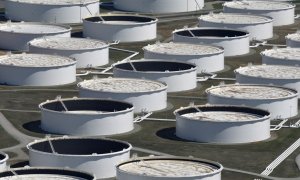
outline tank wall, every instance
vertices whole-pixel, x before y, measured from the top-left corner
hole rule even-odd
[[[4,162],[0,162],[0,172],[5,171],[7,168],[6,161]]]
[[[145,50],[144,51],[144,58],[147,59],[160,59],[171,60],[175,60],[183,62],[193,63],[193,64],[197,65],[197,73],[208,72],[215,72],[220,71],[224,69],[224,53],[221,53],[209,55],[203,55],[199,56],[193,55],[181,55],[161,54],[155,53]]]
[[[285,99],[277,99],[279,100],[273,99],[266,100],[260,99],[262,100],[241,99],[236,99],[224,97],[216,96],[209,94],[208,95],[208,103],[210,104],[235,105],[241,105],[253,107],[262,109],[270,112],[271,114],[271,118],[269,119],[283,118],[287,118],[295,116],[298,114],[298,100],[297,96]]]
[[[157,28],[157,23],[153,21],[153,22],[145,24],[134,24],[122,25],[105,23],[101,22],[97,23],[98,22],[92,22],[84,20],[83,23],[83,36],[85,37],[89,37],[94,39],[98,39],[106,41],[115,41],[119,40],[121,42],[132,42],[143,41],[152,40],[156,38]]]
[[[176,119],[176,135],[183,139],[200,142],[209,142],[225,144],[238,143],[247,143],[261,141],[270,138],[270,119],[265,119],[264,121],[242,122],[212,122],[206,121],[190,120],[177,116]]]
[[[204,6],[204,0],[158,0],[154,1],[144,0],[114,0],[114,7],[117,9],[128,11],[142,12],[145,13],[172,13],[179,12],[196,11],[202,9]]]
[[[68,156],[53,154],[45,154],[29,150],[29,162],[30,166],[35,167],[41,166],[44,167],[61,167],[63,168],[68,167],[95,174],[97,179],[102,178],[108,178],[116,176],[115,166],[120,163],[129,159],[130,157],[130,151],[123,152],[113,155],[107,155],[99,156],[95,155],[87,156]]]
[[[72,83],[76,81],[76,65],[74,64],[72,65],[60,67],[49,67],[51,68],[43,67],[39,68],[33,67],[24,67],[4,66],[0,66],[0,83],[2,84],[15,85],[21,85],[26,86],[24,85],[33,86],[46,86],[59,85],[68,84]]]
[[[40,22],[55,23],[78,23],[82,22],[82,19],[86,17],[93,16],[99,14],[99,2],[89,3],[91,4],[79,5],[49,5],[41,4],[23,3],[15,1],[8,1],[10,0],[4,2],[6,7],[5,12],[5,16],[9,19],[16,21]]]
[[[263,64],[278,65],[294,66],[300,66],[300,61],[298,60],[291,60],[279,59],[275,58],[262,55],[262,62]]]
[[[31,176],[31,179],[53,179],[53,175],[57,175],[56,180],[59,176],[62,179],[67,178],[85,180],[95,180],[95,176],[90,173],[80,171],[76,170],[62,169],[50,168],[36,167],[38,168],[24,167],[22,168],[13,168],[13,172],[10,170],[5,171],[0,173],[1,180],[2,179],[29,179]]]
[[[128,173],[121,171],[117,169],[117,180],[160,180],[158,179],[167,180],[196,180],[194,179],[201,180],[221,180],[221,172],[213,174],[204,176],[190,177],[160,177],[148,176],[144,176],[133,174]]]
[[[80,114],[78,113],[57,112],[42,110],[41,112],[42,116],[41,125],[42,129],[50,132],[62,134],[81,136],[110,135],[124,133],[133,130],[133,111],[126,112],[122,112],[108,115],[103,114],[95,115]]]
[[[7,170],[7,164],[6,160],[2,159],[0,159],[0,172]],[[2,154],[0,154],[0,156],[2,156]],[[3,157],[1,157],[1,158],[2,158]]]
[[[254,77],[247,76],[241,75],[243,74],[236,73],[236,80],[238,83],[245,84],[262,84],[283,86],[289,88],[297,90],[299,93],[300,91],[300,80],[294,79],[289,79],[291,80],[285,79],[282,80],[278,79],[270,79]],[[300,98],[299,94],[298,93],[298,98]]]
[[[168,92],[176,92],[189,90],[193,89],[197,87],[197,76],[196,69],[192,71],[188,72],[178,72],[170,74],[166,73],[147,73],[131,71],[125,71],[121,69],[115,68],[113,70],[114,77],[118,77],[133,78],[148,79],[163,82],[167,84],[168,88],[167,87]]]
[[[258,10],[240,9],[233,8],[225,6],[224,5],[223,11],[224,9],[224,13],[248,13],[252,14],[268,16],[273,18],[273,26],[278,26],[289,25],[294,23],[294,17],[295,15],[294,10],[295,12],[294,8],[279,10],[268,11]]]
[[[0,49],[13,50],[27,51],[28,49],[28,42],[36,38],[42,37],[44,36],[63,37],[71,37],[71,34],[69,30],[68,32],[56,33],[52,33],[46,34],[48,33],[42,34],[27,34],[8,32],[0,32],[0,40],[1,38],[0,45]]]
[[[259,40],[269,39],[273,37],[273,24],[272,22],[268,22],[260,24],[230,24],[218,23],[210,22],[200,19],[199,20],[199,27],[213,27],[224,28],[237,29],[249,32],[250,33],[249,36],[250,40],[254,39]]]
[[[173,41],[176,42],[182,42],[194,44],[206,44],[220,46],[224,48],[224,55],[227,56],[232,56],[241,55],[249,53],[249,37],[243,36],[245,37],[235,38],[213,38],[215,39],[210,38],[206,38],[198,37],[196,38],[184,36],[179,35],[175,33],[173,33]]]
[[[56,54],[58,55],[71,57],[76,59],[76,67],[79,68],[85,68],[90,66],[94,67],[96,66],[100,66],[108,64],[109,58],[109,48],[107,47],[102,49],[88,50],[62,50],[46,48],[42,48],[34,46],[33,46],[29,44],[29,52],[31,53],[50,54]]]
[[[286,39],[286,43],[287,47],[296,48],[300,48],[300,42],[299,41],[295,41],[290,39]]]
[[[105,92],[95,91],[91,91],[87,89],[79,88],[79,93],[80,97],[101,98],[119,100],[128,102],[133,104],[134,108],[134,112],[141,112],[144,108],[148,111],[154,111],[161,110],[167,107],[167,90],[162,90],[155,92],[135,93],[115,93]]]

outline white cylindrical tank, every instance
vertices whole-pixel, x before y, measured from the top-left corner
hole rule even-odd
[[[273,22],[272,18],[264,16],[258,15],[245,14],[229,13],[221,13],[217,14],[211,13],[209,14],[200,16],[198,19],[199,19],[199,27],[209,27],[226,28],[243,30],[249,32],[250,34],[249,33],[250,40],[260,40],[269,39],[273,37]]]
[[[81,137],[65,137],[50,138],[37,140],[27,145],[27,149],[29,150],[29,165],[35,167],[39,166],[44,167],[67,167],[72,168],[91,173],[95,175],[97,179],[104,178],[110,178],[116,176],[116,170],[115,166],[120,163],[129,159],[130,155],[130,151],[132,147],[129,143],[121,141],[115,140],[95,138]]]
[[[149,111],[154,111],[161,110],[167,107],[167,85],[163,83],[155,81],[139,79],[123,78],[104,78],[100,79],[96,79],[86,80],[78,84],[79,91],[80,97],[101,98],[108,99],[112,99],[125,101],[133,104],[134,108],[134,112]]]
[[[197,69],[196,65],[188,63],[179,62],[179,61],[155,60],[151,60],[144,59],[140,60],[137,60],[115,64],[113,70],[114,77],[132,78],[156,80],[157,81],[163,82],[167,84],[168,88],[167,87],[168,92],[176,92],[189,90],[193,89],[197,87]]]
[[[277,65],[296,66],[300,66],[300,48],[275,48],[273,49],[269,49],[262,52],[261,53],[262,59],[262,63],[264,64]]]
[[[56,37],[44,37],[42,38],[34,39],[28,43],[30,53],[54,54],[71,57],[76,59],[76,68],[86,68],[100,66],[108,64],[109,60],[109,45],[103,41],[81,38]]]
[[[221,47],[206,45],[201,45],[181,43],[175,43],[172,42],[168,43],[158,43],[150,45],[143,47],[144,53],[144,59],[155,59],[174,60],[184,62],[192,63],[197,65],[197,73],[208,72],[215,72],[220,71],[224,69],[224,49]]]
[[[16,21],[40,22],[53,23],[78,23],[82,22],[82,19],[87,17],[92,16],[99,14],[99,0],[55,0],[57,1],[49,0],[5,0],[5,14],[6,18]]]
[[[114,8],[121,10],[127,11],[131,11],[145,13],[172,13],[185,12],[196,11],[202,9],[204,6],[204,0],[113,0],[114,6]]]
[[[51,168],[39,167],[35,168],[31,167],[26,167],[22,168],[15,168],[2,172],[0,172],[0,180],[60,180],[96,180],[96,179],[93,174],[81,171],[75,170],[73,170],[69,168],[59,168],[61,169],[55,168]]]
[[[300,48],[300,32],[296,31],[298,32],[291,34],[289,34],[285,37],[286,41],[286,45],[289,47],[296,48]]]
[[[5,171],[7,168],[7,162],[9,158],[7,154],[3,152],[0,152],[0,172],[3,171]]]
[[[27,43],[32,40],[39,37],[47,36],[66,37],[70,37],[71,35],[71,27],[69,26],[57,25],[50,24],[30,23],[19,22],[11,23],[13,22],[9,22],[1,24],[0,25],[0,47],[1,49],[12,50],[17,50],[24,51],[28,50],[28,48]]]
[[[173,38],[174,42],[182,42],[196,44],[206,44],[220,46],[224,48],[225,57],[226,56],[232,56],[241,55],[249,53],[249,33],[245,31],[231,29],[219,28],[184,28],[186,29],[182,29],[173,31]]]
[[[117,14],[108,14],[86,18],[83,21],[83,36],[107,41],[133,42],[145,41],[152,40],[156,38],[157,28],[157,19],[150,17],[137,15]]]
[[[223,166],[219,163],[207,160],[195,158],[174,156],[155,156],[153,157],[145,157],[132,159],[125,162],[121,163],[116,167],[117,171],[117,180],[173,180],[177,179],[184,180],[221,180],[221,171],[223,170]]]
[[[6,55],[0,56],[0,83],[9,85],[32,86],[48,86],[63,85],[73,83],[76,81],[76,62],[72,59],[67,57],[50,55],[38,54],[10,54]]]
[[[66,99],[58,99],[44,102],[39,105],[41,112],[41,128],[46,131],[52,133],[82,136],[111,135],[123,133],[133,130],[133,105],[125,102],[119,101],[98,99],[80,98],[68,98]]]
[[[252,66],[242,67],[235,70],[236,77],[236,81],[239,83],[244,84],[268,84],[282,86],[297,90],[299,93],[300,91],[300,67],[285,66],[273,65],[254,65],[256,66]],[[299,94],[298,93],[298,98],[300,98]]]
[[[268,16],[272,18],[273,18],[273,26],[278,26],[289,25],[294,23],[295,5],[286,2],[264,1],[232,1],[230,2],[225,2],[223,5],[225,14],[226,13],[246,13],[260,15]]]
[[[233,106],[224,106],[220,105],[218,106],[193,106],[181,108],[175,111],[176,119],[176,135],[180,138],[192,141],[200,142],[225,144],[242,143],[248,143],[260,141],[270,138],[270,113],[266,111],[247,107]]]
[[[214,104],[243,105],[263,109],[271,113],[271,119],[281,119],[288,118],[298,115],[298,94],[296,90],[284,87],[266,85],[250,84],[230,84],[226,85],[222,85],[205,89],[208,96],[208,104]]]

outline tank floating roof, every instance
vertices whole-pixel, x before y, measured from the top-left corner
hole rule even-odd
[[[91,49],[104,48],[108,46],[109,45],[105,42],[98,40],[89,39],[83,38],[79,38],[59,37],[44,37],[42,38],[35,39],[31,41],[30,40],[30,44],[37,47],[54,49],[63,50],[86,50]]]
[[[224,168],[218,163],[205,160],[201,160],[192,158],[174,157],[157,157],[141,158],[130,160],[126,162],[119,164],[117,167],[118,170],[123,172],[145,176],[152,176],[157,178],[162,177],[194,177],[218,173]]]
[[[231,98],[242,99],[276,99],[293,97],[298,95],[296,90],[291,89],[283,87],[276,86],[260,85],[254,85],[248,84],[250,85],[240,84],[230,84],[226,85],[222,85],[214,87],[208,88],[205,92],[211,94],[218,96]]]
[[[115,65],[114,68],[115,68],[128,71],[134,71],[148,73],[166,73],[166,74],[174,72],[180,72],[189,71],[192,69],[196,69],[196,65],[188,63],[185,63],[177,61],[157,60],[147,59],[143,59],[141,60],[135,60],[130,62],[120,63]],[[133,65],[134,67],[136,69],[133,69]]]
[[[157,19],[152,17],[136,15],[118,14],[106,14],[104,15],[97,16],[86,18],[84,19],[87,21],[94,22],[98,22],[112,24],[144,24],[150,22],[157,21]]]
[[[296,41],[300,41],[300,32],[295,32],[297,33],[289,34],[285,37],[287,38],[285,39],[288,39]]]
[[[0,161],[1,161],[8,158],[8,155],[2,152],[0,152]]]
[[[299,60],[300,62],[300,48],[274,48],[276,49],[271,49],[263,51],[261,54],[265,56],[271,57],[279,59],[290,60]]]
[[[256,121],[266,117],[270,115],[270,113],[266,111],[258,109],[246,107],[232,106],[224,106],[218,105],[220,106],[194,106],[181,108],[175,111],[174,113],[187,118],[191,120],[205,121],[226,122],[232,122],[251,121]]]
[[[10,54],[12,55],[8,55],[0,56],[0,65],[12,66],[27,67],[47,67],[64,66],[71,65],[76,63],[76,61],[72,59],[67,57],[51,55],[37,54]]]
[[[181,36],[192,37],[196,38],[199,37],[210,38],[210,37],[214,39],[217,38],[233,38],[245,36],[249,36],[249,33],[245,31],[239,30],[230,29],[220,28],[190,28],[186,29],[174,30],[176,31],[172,32]]]
[[[252,66],[242,67],[235,70],[238,73],[244,75],[255,77],[267,78],[272,79],[300,79],[300,67],[287,66],[271,65],[254,65],[256,66]]]
[[[19,22],[6,22],[8,23],[4,23],[0,24],[0,31],[5,32],[15,33],[32,34],[41,34],[58,33],[67,32],[71,30],[71,27],[69,26],[58,25],[50,24],[35,23]]]
[[[39,105],[40,108],[45,110],[52,111],[70,113],[74,112],[75,113],[85,113],[90,114],[93,112],[96,114],[112,114],[116,112],[124,111],[126,110],[133,109],[133,105],[129,103],[121,101],[110,100],[104,99],[81,98],[66,98],[68,99],[63,99],[57,100],[59,99],[44,102]],[[68,111],[63,107],[63,103],[68,110]]]
[[[120,78],[104,78],[100,79],[93,79],[84,81],[79,83],[78,86],[82,88],[97,91],[106,91],[111,92],[122,93],[141,92],[154,91],[162,89],[166,89],[168,87],[164,84],[159,82],[147,80],[140,79]]]
[[[288,3],[283,2],[265,1],[233,1],[231,2],[225,2],[223,5],[223,6],[240,9],[257,10],[280,10],[294,8],[295,6],[295,5]]]
[[[211,54],[220,53],[224,52],[224,49],[221,47],[206,45],[187,44],[183,43],[175,43],[171,42],[169,43],[158,43],[150,45],[143,47],[143,49],[152,52],[154,52],[162,54],[183,55],[206,55]]]
[[[205,21],[217,23],[232,24],[259,24],[268,22],[272,21],[272,18],[263,16],[247,14],[226,13],[220,13],[216,14],[212,13],[212,14],[203,15],[198,18],[201,19]]]
[[[95,138],[73,137],[59,137],[57,138],[43,139],[32,142],[27,145],[27,149],[29,149],[32,151],[39,152],[47,154],[53,154],[53,153],[61,155],[76,156],[104,156],[109,154],[113,154],[119,152],[127,151],[131,149],[131,145],[126,142],[115,140]],[[51,147],[49,141],[51,141],[52,146]],[[55,152],[52,151],[54,148]]]
[[[0,163],[4,162],[5,161],[9,159],[7,158],[9,158],[7,154],[3,152],[0,152]]]
[[[77,170],[65,169],[45,168],[39,167],[41,168],[18,168],[12,169],[2,172],[0,172],[0,180],[30,180],[37,179],[56,180],[95,180],[94,176],[88,173],[79,171]]]
[[[33,4],[37,4],[54,5],[65,5],[82,4],[87,4],[99,1],[97,0],[10,0],[8,1],[13,1],[23,3]]]

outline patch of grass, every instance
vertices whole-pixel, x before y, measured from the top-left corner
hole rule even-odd
[[[213,8],[214,9],[219,10],[223,9],[223,2],[219,3],[216,3],[212,4]]]

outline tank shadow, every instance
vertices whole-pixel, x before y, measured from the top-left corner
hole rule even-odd
[[[171,127],[169,128],[165,128],[157,131],[156,134],[159,137],[165,139],[178,141],[187,142],[192,142],[194,141],[190,141],[183,139],[182,139],[176,136],[176,129],[175,127]]]
[[[60,135],[58,134],[53,133],[43,130],[41,127],[41,120],[37,120],[33,121],[23,124],[23,128],[31,132],[36,133],[43,134],[47,134]]]
[[[11,165],[10,164],[10,168],[19,168],[27,166],[29,166],[29,161],[22,161],[20,162],[15,163]]]

